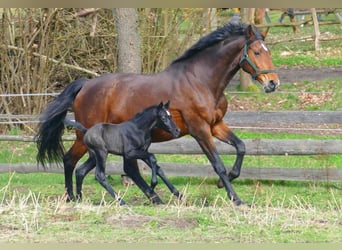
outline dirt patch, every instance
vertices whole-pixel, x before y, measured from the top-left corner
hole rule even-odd
[[[342,67],[322,67],[318,68],[312,67],[279,67],[277,70],[279,78],[280,79],[282,83],[291,83],[301,81],[310,80],[317,81],[326,79],[331,78],[331,79],[336,78],[341,78],[342,76]]]
[[[158,227],[158,228],[165,227],[169,227],[180,228],[180,229],[196,227],[199,223],[195,220],[194,220],[183,218],[160,217],[156,217],[145,215],[110,215],[106,220],[107,223],[113,226],[117,227],[134,228],[146,226],[146,224],[153,223],[159,226]]]
[[[281,83],[291,83],[303,81],[307,80],[312,81],[320,81],[318,80],[341,78],[342,76],[342,67],[299,67],[301,66],[295,67],[291,67],[281,66],[276,69]],[[228,86],[239,84],[240,82],[240,75],[238,72],[234,77],[232,81]]]

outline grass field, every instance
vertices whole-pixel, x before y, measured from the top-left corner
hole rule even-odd
[[[129,205],[122,207],[118,206],[91,175],[87,176],[84,183],[84,201],[80,203],[66,203],[64,197],[64,176],[60,174],[37,173],[29,174],[3,173],[0,177],[0,242],[72,242],[76,243],[125,242],[164,242],[241,242],[245,243],[332,242],[342,242],[342,183],[324,182],[271,181],[249,180],[234,180],[233,186],[241,198],[248,205],[239,207],[233,206],[227,199],[225,190],[216,188],[217,178],[170,177],[171,181],[187,197],[182,201],[176,200],[161,182],[156,189],[166,204],[159,206],[151,205],[137,186],[122,186],[120,176],[110,176],[109,181]],[[292,84],[284,83],[276,94],[266,95],[258,93],[247,93],[227,94],[230,110],[337,110],[342,108],[342,75],[340,79],[327,79],[320,81],[305,81]],[[287,66],[342,66],[341,41],[322,42],[322,50],[314,53],[313,42],[302,42],[298,42],[270,45],[276,67]],[[246,156],[243,167],[275,167],[342,168],[342,155],[316,155],[314,156]],[[35,163],[36,149],[33,143],[0,142],[0,163]],[[264,138],[275,139],[341,139],[340,135],[301,133],[271,133],[242,130],[233,130],[242,139]],[[298,34],[292,34],[292,28],[272,28],[267,39],[271,41],[292,36],[297,37],[312,34],[313,30],[312,26],[303,26]],[[164,162],[209,163],[205,156],[158,155],[158,161]],[[342,25],[322,26],[321,33],[340,34]],[[17,129],[12,129],[7,133],[33,135],[34,128],[27,126]],[[231,166],[235,156],[223,156],[222,159],[227,166]],[[291,92],[311,92],[318,92],[312,98]],[[271,12],[271,20],[276,21],[279,17],[279,12]],[[334,18],[330,15],[322,18],[328,20]],[[118,157],[110,157],[110,160],[118,160]],[[67,149],[71,142],[66,142]],[[149,176],[143,176],[149,181]]]
[[[233,182],[237,191],[250,206],[234,207],[226,198],[224,190],[215,188],[216,179],[184,178],[171,178],[172,182],[187,196],[184,201],[175,200],[161,183],[156,189],[167,204],[159,206],[152,206],[135,186],[123,188],[118,177],[113,177],[111,183],[129,205],[121,208],[107,196],[92,176],[86,177],[84,189],[85,200],[81,203],[65,203],[61,194],[63,187],[63,176],[54,174],[30,174],[24,175],[0,174],[1,183],[7,183],[0,191],[0,226],[1,224],[0,241],[21,242],[149,242],[240,242],[248,243],[291,242],[341,242],[342,229],[341,224],[342,206],[341,185],[329,183],[274,182],[240,181]]]

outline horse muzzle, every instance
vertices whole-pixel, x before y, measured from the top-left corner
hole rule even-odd
[[[266,93],[270,93],[275,91],[279,86],[280,84],[279,79],[278,82],[273,81],[275,80],[270,80],[265,84],[264,85],[264,90]]]
[[[179,128],[178,127],[174,129],[171,131],[171,133],[174,138],[178,138],[180,136],[180,132],[181,132]]]

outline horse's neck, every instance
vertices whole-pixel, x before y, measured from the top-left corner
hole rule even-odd
[[[192,62],[188,61],[179,62],[185,65],[175,68],[178,72],[181,68],[185,74],[191,74],[191,78],[197,78],[197,82],[201,82],[208,85],[212,92],[216,96],[221,95],[228,84],[240,68],[239,63],[243,51],[243,47],[246,39],[242,36],[226,43],[222,42],[218,44],[213,47],[201,52],[202,54],[195,55],[197,58],[190,58],[186,60],[192,60]],[[185,67],[183,66],[188,65]]]
[[[212,74],[219,76],[225,85],[226,86],[240,68],[239,64],[242,54],[243,49],[245,42],[245,37],[240,37],[220,47],[217,52],[215,58],[213,58],[214,63],[216,60],[216,65],[213,65],[212,69]]]
[[[214,96],[217,98],[223,94],[225,89],[234,76],[240,68],[239,63],[240,59],[242,55],[243,48],[245,41],[245,37],[240,37],[228,43],[220,45],[217,45],[216,52],[207,55],[208,58],[209,59],[201,63],[206,63],[206,65],[198,66],[202,68],[202,74],[207,74],[206,79],[209,79],[207,84],[208,84]],[[204,71],[204,67],[206,67]]]
[[[157,121],[156,117],[151,114],[143,113],[133,118],[132,120],[140,130],[142,130],[146,133],[150,133],[152,129],[156,126],[157,122]]]

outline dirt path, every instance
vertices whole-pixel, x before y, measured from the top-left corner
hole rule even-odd
[[[277,70],[281,83],[290,83],[302,81],[307,80],[315,81],[330,78],[342,78],[342,67],[322,67],[318,68],[314,67],[278,67]],[[239,84],[239,72],[234,78],[232,81],[232,85]]]

